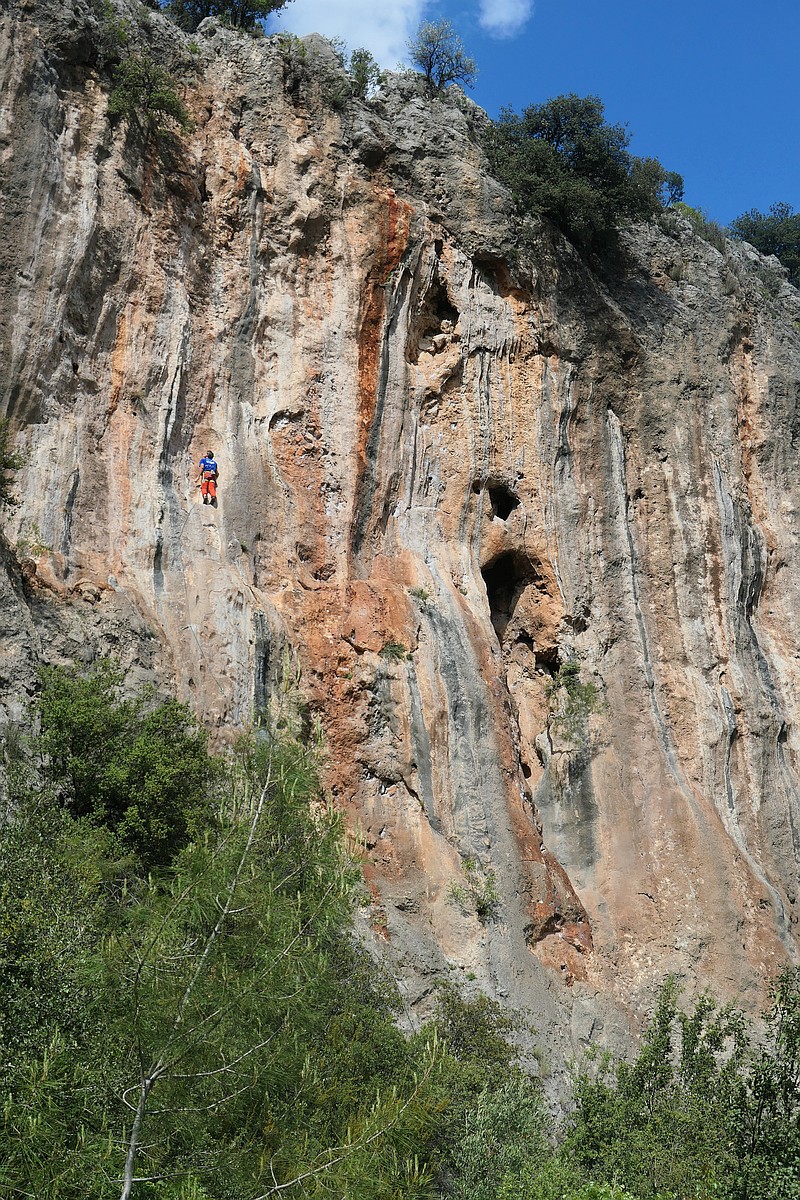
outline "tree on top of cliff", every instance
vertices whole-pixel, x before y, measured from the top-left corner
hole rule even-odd
[[[108,114],[111,119],[125,117],[137,121],[150,135],[164,132],[164,121],[171,122],[183,129],[191,128],[189,113],[174,88],[174,79],[167,70],[159,65],[148,55],[133,55],[119,63],[114,70],[114,84],[109,101]]]
[[[656,159],[638,159],[627,151],[631,136],[624,125],[606,123],[602,101],[597,97],[571,94],[556,97],[543,104],[527,106],[520,115],[508,108],[489,126],[485,146],[491,167],[497,177],[509,187],[521,211],[546,214],[574,242],[585,249],[599,250],[613,241],[617,226],[626,219],[648,219],[682,196],[683,182],[678,174],[666,171]]]
[[[409,39],[407,45],[411,60],[422,70],[428,90],[432,94],[440,93],[451,83],[461,83],[469,87],[473,86],[477,75],[477,67],[474,59],[467,55],[463,43],[450,22],[444,19],[421,24],[413,38]]]
[[[190,32],[196,30],[202,21],[208,17],[216,17],[223,23],[239,29],[252,30],[260,20],[285,7],[289,0],[169,0],[166,6],[166,11],[179,27]]]
[[[774,203],[766,214],[756,209],[751,209],[734,220],[730,227],[730,235],[739,240],[747,241],[763,254],[776,256],[788,270],[790,281],[800,288],[800,213],[794,212],[789,203]]]

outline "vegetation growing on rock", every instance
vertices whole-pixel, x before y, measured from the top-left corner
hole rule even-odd
[[[469,87],[474,84],[477,74],[477,67],[474,59],[468,56],[462,41],[449,21],[442,19],[421,24],[414,37],[409,40],[408,49],[412,62],[419,67],[424,77],[427,89],[431,95],[440,94],[450,83],[460,83]]]
[[[787,969],[775,985],[764,1038],[754,1047],[745,1017],[703,995],[690,1012],[681,1010],[676,981],[668,979],[638,1056],[631,1062],[588,1064],[578,1076],[570,1115],[553,1122],[539,1080],[524,1070],[515,1041],[516,1020],[484,995],[466,1000],[452,984],[440,988],[436,1018],[410,1037],[395,1025],[396,997],[378,965],[351,939],[350,918],[359,893],[359,874],[345,847],[340,819],[319,798],[317,750],[266,728],[240,739],[231,756],[213,758],[185,708],[147,693],[126,700],[110,667],[88,673],[48,670],[28,728],[6,731],[3,758],[5,785],[0,840],[0,1041],[4,1070],[0,1142],[0,1188],[4,1195],[35,1194],[57,1200],[156,1197],[160,1200],[243,1200],[278,1195],[379,1200],[390,1196],[495,1200],[588,1200],[592,1197],[674,1200],[685,1196],[780,1200],[792,1194],[800,1171],[800,972]],[[145,794],[173,836],[143,825],[132,840],[129,820]]]
[[[175,90],[173,76],[148,55],[133,55],[122,60],[115,68],[113,78],[114,82],[109,101],[108,114],[111,119],[123,117],[137,121],[149,135],[162,131],[165,121],[187,130],[191,124],[187,108]]]
[[[767,214],[753,208],[735,219],[730,226],[731,237],[748,242],[765,255],[775,255],[788,271],[790,280],[796,286],[800,286],[800,212],[794,212],[789,204],[781,202],[772,205]]]
[[[526,107],[520,115],[506,108],[498,121],[491,122],[484,142],[492,172],[510,189],[521,212],[545,214],[571,239],[586,250],[600,250],[609,245],[619,224],[626,220],[650,218],[682,195],[683,181],[678,174],[666,170],[656,159],[638,159],[628,151],[630,135],[624,126],[607,124],[599,97],[570,94]]]
[[[190,32],[195,31],[203,20],[209,17],[215,17],[234,28],[249,30],[254,29],[259,21],[287,6],[288,0],[168,0],[167,12],[179,27]]]

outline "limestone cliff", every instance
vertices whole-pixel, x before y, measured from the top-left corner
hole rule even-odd
[[[115,652],[134,673],[168,679],[220,735],[266,706],[290,663],[328,738],[328,787],[367,840],[370,925],[388,942],[412,1005],[424,999],[434,976],[449,969],[532,1013],[543,1030],[571,1027],[574,1041],[613,1037],[668,970],[754,1004],[765,977],[797,949],[800,598],[797,449],[800,432],[800,298],[775,263],[730,242],[721,254],[677,220],[667,233],[650,226],[625,234],[626,269],[605,284],[545,228],[522,259],[507,195],[486,174],[477,138],[483,115],[461,96],[428,102],[399,77],[370,102],[341,101],[337,65],[325,43],[242,37],[205,22],[192,47],[157,14],[127,8],[137,39],[173,56],[196,126],[176,144],[156,146],[107,120],[108,89],[91,65],[92,11],[80,0],[23,0],[0,13],[2,193],[0,404],[26,457],[5,534],[19,548],[3,584],[3,711],[12,720],[34,681],[36,661]],[[204,507],[192,482],[197,461],[210,446],[221,464],[219,507]],[[584,688],[568,720],[572,663]]]

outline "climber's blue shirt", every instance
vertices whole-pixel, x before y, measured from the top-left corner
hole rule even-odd
[[[217,472],[218,470],[217,464],[215,460],[204,457],[200,460],[199,469],[201,471],[210,471]]]

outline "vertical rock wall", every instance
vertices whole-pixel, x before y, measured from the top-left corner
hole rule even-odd
[[[323,42],[256,41],[203,26],[194,52],[156,13],[140,33],[182,61],[196,128],[176,145],[146,146],[134,128],[108,128],[107,90],[86,57],[86,8],[28,1],[0,16],[0,144],[4,158],[0,400],[27,458],[6,532],[25,568],[5,601],[6,694],[32,686],[35,660],[119,649],[125,662],[168,678],[220,734],[251,719],[294,669],[328,736],[328,786],[366,838],[371,926],[389,943],[413,1004],[424,999],[436,974],[449,970],[531,1012],[543,1029],[570,1029],[574,1041],[614,1037],[669,969],[755,1004],[765,977],[796,950],[798,597],[796,439],[800,430],[800,299],[775,266],[740,246],[718,253],[682,225],[627,234],[625,271],[604,285],[543,229],[525,269],[519,267],[506,195],[484,175],[476,135],[483,116],[462,98],[428,102],[400,78],[369,104],[336,101],[337,68]],[[196,461],[210,447],[221,465],[219,507],[203,507],[192,481]],[[570,721],[557,716],[570,702],[569,663],[583,687]]]

